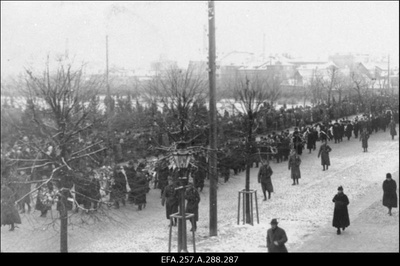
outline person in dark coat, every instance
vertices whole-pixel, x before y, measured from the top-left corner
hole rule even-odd
[[[21,224],[21,219],[17,209],[15,205],[15,193],[10,187],[5,184],[4,180],[1,186],[1,225],[10,225],[10,231],[14,231],[15,227],[15,224]]]
[[[97,209],[101,202],[101,196],[100,189],[101,191],[101,186],[99,178],[98,179],[93,171],[90,172],[89,173],[89,186],[88,190],[90,201],[90,202],[94,204],[92,205],[94,210],[98,210]]]
[[[315,133],[317,132],[311,128],[308,128],[307,131],[307,148],[309,151],[310,154],[311,152],[311,150],[315,150],[316,147],[315,147],[317,135]]]
[[[354,123],[353,129],[354,135],[357,140],[358,137],[358,133],[360,129],[360,124],[357,119]]]
[[[133,160],[129,161],[128,166],[125,168],[124,169],[125,173],[129,186],[132,190],[128,193],[128,201],[131,205],[132,204],[134,203],[134,199],[133,190],[134,185],[137,174],[137,172],[135,169],[135,164]]]
[[[349,122],[351,121],[347,121],[347,125],[345,131],[346,136],[349,141],[352,135],[353,129],[353,125]]]
[[[172,177],[169,181],[169,185],[166,186],[163,193],[162,198],[162,203],[161,201],[162,206],[166,205],[166,217],[169,221],[170,215],[175,213],[178,212],[179,200],[179,196],[176,190],[175,189],[177,186],[176,182],[173,182]],[[176,220],[175,218],[172,225],[176,227]]]
[[[199,205],[200,199],[200,195],[198,191],[191,182],[189,185],[190,185],[185,192],[185,198],[187,201],[186,209],[186,213],[190,213],[194,214],[194,218],[190,220],[192,225],[192,227],[190,231],[196,231],[197,227]]]
[[[273,187],[271,179],[273,172],[269,164],[269,161],[266,159],[262,159],[262,165],[259,170],[258,175],[258,183],[261,183],[261,185],[264,197],[264,201],[266,201],[267,200],[266,195],[266,191],[268,191],[268,198],[269,200],[273,191]]]
[[[293,185],[299,184],[298,178],[299,179],[301,178],[301,174],[300,169],[301,159],[299,155],[297,154],[295,150],[293,150],[288,162],[288,169],[291,170],[291,177],[293,180]]]
[[[392,174],[388,173],[386,175],[386,179],[383,183],[382,187],[383,191],[383,201],[382,199],[383,206],[387,207],[389,211],[388,213],[391,217],[392,213],[391,212],[392,208],[397,208],[398,203],[397,192],[396,194],[397,186],[395,180],[393,180],[391,175]]]
[[[278,223],[276,219],[272,219],[270,223],[271,224],[271,228],[267,231],[266,243],[268,250],[269,253],[286,253],[288,252],[286,247],[285,244],[288,240],[285,230],[279,227],[278,228]]]
[[[350,225],[348,210],[347,206],[349,205],[349,200],[347,196],[343,193],[343,187],[341,186],[339,187],[338,188],[338,192],[334,197],[332,201],[335,203],[333,219],[332,223],[333,227],[337,228],[337,235],[341,234],[341,229],[344,231],[346,227]]]
[[[168,164],[164,162],[162,163],[161,163],[157,170],[157,177],[158,183],[157,185],[160,190],[161,190],[160,197],[162,197],[163,192],[165,188],[168,184],[168,177],[170,173],[169,174]]]
[[[125,201],[127,190],[127,185],[126,178],[124,175],[122,166],[118,166],[115,173],[114,172],[112,187],[111,185],[110,201],[114,201],[114,205],[116,209],[119,209],[119,203],[121,200],[121,202],[125,207]]]
[[[333,125],[333,137],[335,141],[335,143],[341,142],[340,141],[340,125],[337,120],[336,121]]]
[[[392,140],[394,140],[394,136],[398,135],[397,134],[396,129],[396,124],[394,120],[392,119],[390,123],[389,122],[390,132],[391,137],[392,135]]]
[[[367,128],[364,128],[361,133],[360,137],[360,141],[362,141],[362,144],[363,152],[367,152],[368,146],[369,132],[368,134]]]
[[[329,145],[328,146],[326,139],[320,147],[318,155],[318,158],[321,157],[321,164],[323,167],[323,171],[325,171],[325,166],[327,171],[330,164],[329,152],[333,151],[332,150]]]
[[[298,155],[302,155],[303,143],[302,139],[299,132],[296,127],[295,130],[293,134],[293,141],[294,147],[296,150]]]
[[[131,190],[130,194],[133,200],[133,203],[138,206],[139,211],[146,207],[146,196],[148,188],[148,185],[145,173],[143,172],[137,172],[136,175],[133,185],[131,186]]]

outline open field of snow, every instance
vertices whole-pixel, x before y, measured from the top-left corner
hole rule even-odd
[[[323,172],[317,154],[320,143],[317,143],[317,150],[309,154],[307,150],[303,151],[301,169],[301,178],[298,186],[292,186],[287,162],[279,163],[272,162],[271,166],[274,172],[272,179],[275,191],[270,200],[264,202],[260,186],[257,182],[257,168],[251,168],[251,188],[257,189],[260,224],[250,225],[237,225],[238,191],[244,188],[244,173],[231,177],[227,183],[220,183],[218,190],[218,236],[209,238],[209,217],[208,180],[201,195],[198,228],[196,235],[196,252],[266,252],[265,242],[266,230],[270,227],[269,223],[272,218],[277,218],[281,227],[285,229],[288,239],[287,247],[290,252],[300,251],[305,252],[310,251],[305,243],[325,230],[329,235],[329,230],[336,236],[335,228],[329,229],[334,207],[332,200],[337,191],[337,186],[342,185],[350,201],[349,210],[351,223],[366,216],[365,209],[372,205],[364,203],[372,191],[377,195],[382,195],[381,187],[387,173],[399,172],[399,146],[398,135],[393,142],[389,133],[380,131],[370,135],[368,153],[363,153],[360,141],[353,138],[349,141],[345,140],[339,144],[330,143],[331,149],[331,168]],[[161,205],[159,189],[151,189],[147,197],[147,208],[139,212],[135,206],[129,205],[118,210],[111,209],[109,215],[112,219],[100,215],[100,221],[89,219],[87,214],[78,214],[73,216],[73,224],[69,228],[69,252],[168,252],[168,222],[165,216],[165,209]],[[22,224],[13,232],[9,232],[7,227],[1,227],[1,252],[59,252],[59,234],[56,227],[45,228],[45,224],[51,221],[50,215],[46,218],[39,218],[40,213],[36,211],[31,214],[21,214]],[[376,203],[370,212],[386,214],[387,209]],[[398,231],[398,209],[394,209],[392,217],[382,218],[382,223],[386,223],[384,219],[397,219],[397,233]],[[361,251],[374,251],[373,243],[366,243]],[[177,251],[176,228],[174,226],[173,251]],[[188,249],[192,252],[192,236],[188,233]],[[345,232],[359,230],[351,225]],[[378,229],[369,234],[379,234]],[[58,216],[57,212],[53,209],[53,215]],[[384,243],[379,250],[385,250]],[[356,233],[351,237],[357,237]]]

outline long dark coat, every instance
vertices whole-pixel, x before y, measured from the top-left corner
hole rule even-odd
[[[177,191],[175,190],[176,186],[175,184],[171,184],[166,186],[163,192],[162,199],[162,203],[163,207],[165,203],[166,208],[166,218],[170,220],[170,215],[175,213],[178,212],[179,201],[179,197]]]
[[[111,187],[111,191],[110,196],[111,200],[117,200],[124,199],[127,192],[126,184],[126,180],[124,175],[122,172],[118,172],[114,174],[114,182]]]
[[[185,193],[185,198],[187,201],[186,209],[186,213],[193,213],[195,221],[198,221],[198,212],[199,208],[200,196],[199,192],[193,187],[191,187],[187,189]]]
[[[349,123],[346,128],[346,137],[349,138],[352,136],[353,126],[353,125]]]
[[[396,126],[395,122],[390,122],[389,127],[390,125],[390,135],[392,136],[396,136],[397,134],[396,130]]]
[[[318,155],[318,159],[321,155],[321,165],[326,165],[330,166],[330,163],[329,152],[333,151],[332,150],[329,145],[325,144],[322,144],[320,147]]]
[[[332,226],[338,228],[345,228],[349,226],[350,224],[349,216],[348,211],[347,205],[349,204],[349,200],[347,196],[343,193],[339,193],[334,196],[334,197],[332,201],[335,203],[333,219]]]
[[[300,169],[301,159],[299,155],[293,154],[295,155],[291,155],[288,162],[288,167],[290,171],[291,169],[291,178],[293,179],[297,179],[301,178],[301,174]]]
[[[5,186],[1,188],[1,225],[21,224],[21,219],[17,209],[15,205],[15,194],[13,190],[7,186]]]
[[[315,131],[310,131],[307,136],[307,149],[312,150],[310,149],[314,149],[316,140],[317,135],[316,137]]]
[[[268,228],[266,240],[267,244],[268,252],[273,253],[275,252],[286,253],[288,252],[286,247],[285,244],[288,240],[288,239],[285,232],[282,228],[277,227],[274,229],[270,228],[269,230]],[[274,245],[274,241],[278,241],[278,246]]]
[[[391,179],[392,180],[386,180],[384,181],[382,186],[383,190],[383,201],[382,199],[383,206],[395,208],[397,208],[398,204],[398,200],[396,191],[397,187],[395,180]]]
[[[131,187],[130,197],[131,196],[135,205],[139,205],[147,203],[146,202],[146,197],[148,186],[148,184],[146,178],[144,174],[140,172],[138,172],[133,184]]]
[[[268,191],[271,192],[273,192],[273,187],[271,179],[273,172],[270,166],[268,165],[262,165],[259,170],[258,175],[258,182],[261,182],[263,187]]]
[[[368,148],[368,142],[369,136],[368,132],[362,132],[360,136],[360,140],[362,141],[362,148]]]

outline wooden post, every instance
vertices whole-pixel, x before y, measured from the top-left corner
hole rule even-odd
[[[216,151],[217,147],[217,136],[216,101],[216,55],[215,32],[215,18],[214,1],[208,1],[208,11],[209,33],[209,77],[210,97],[209,101],[210,119],[210,162],[209,166],[211,169],[209,170],[210,174],[210,209],[209,232],[209,236],[217,236],[217,187],[218,183],[217,176],[217,155]]]

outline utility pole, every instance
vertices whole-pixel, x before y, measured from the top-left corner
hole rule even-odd
[[[107,118],[107,129],[108,149],[108,157],[109,161],[108,164],[111,165],[112,161],[112,151],[113,145],[112,147],[111,132],[111,119],[112,115],[111,106],[111,98],[109,82],[109,60],[108,39],[108,35],[106,35],[106,82],[107,94],[105,104],[106,102]]]
[[[388,54],[388,75],[387,73],[388,81],[388,92],[390,89],[390,54]]]
[[[209,166],[210,178],[210,201],[209,236],[217,236],[217,187],[218,183],[217,168],[217,132],[216,109],[216,53],[215,30],[215,16],[214,1],[208,1],[208,11],[209,33],[209,82],[210,92],[209,106],[210,114],[210,151]]]

